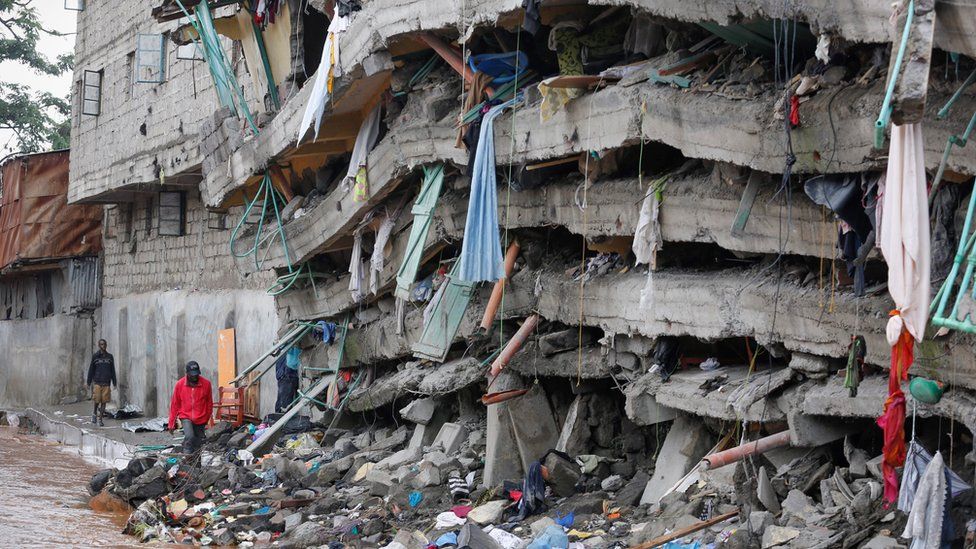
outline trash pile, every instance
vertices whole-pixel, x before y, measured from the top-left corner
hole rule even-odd
[[[133,508],[124,531],[142,541],[219,546],[442,548],[447,547],[502,548],[673,547],[699,548],[714,547],[908,547],[901,534],[923,535],[934,511],[956,539],[974,528],[969,486],[943,463],[942,454],[931,455],[917,442],[911,442],[898,509],[884,507],[881,458],[855,446],[850,437],[813,449],[783,447],[749,455],[726,466],[703,467],[700,461],[676,483],[667,480],[665,490],[653,463],[674,462],[713,435],[670,448],[670,436],[709,431],[702,421],[680,417],[671,424],[671,434],[613,427],[625,418],[591,413],[605,400],[597,393],[584,402],[588,412],[567,414],[566,423],[580,425],[570,446],[597,452],[573,454],[551,449],[528,463],[524,477],[485,487],[486,462],[502,451],[519,460],[521,448],[489,448],[487,417],[470,410],[442,421],[443,411],[434,398],[417,399],[399,411],[399,424],[379,418],[373,426],[331,427],[300,415],[271,449],[257,457],[244,449],[263,433],[260,426],[219,423],[209,430],[207,442],[199,452],[185,456],[169,448],[146,448],[122,470],[105,469],[93,476],[88,490],[104,504]],[[573,419],[579,415],[601,418],[595,425]],[[731,446],[730,436],[711,449]],[[924,502],[913,507],[912,496]]]

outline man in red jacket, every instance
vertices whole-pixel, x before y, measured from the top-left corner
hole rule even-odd
[[[170,433],[175,432],[177,419],[181,421],[184,434],[183,453],[187,454],[192,453],[199,449],[203,442],[205,435],[205,427],[211,417],[213,406],[211,383],[200,375],[200,368],[197,362],[193,361],[186,364],[186,375],[176,382],[171,401],[168,426]]]

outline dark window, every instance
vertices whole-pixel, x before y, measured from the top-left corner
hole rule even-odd
[[[185,196],[183,192],[159,192],[159,235],[164,236],[180,236],[184,235],[185,220]]]

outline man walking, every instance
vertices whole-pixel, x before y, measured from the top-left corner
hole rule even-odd
[[[173,391],[170,408],[168,427],[170,433],[175,432],[177,419],[181,422],[184,438],[182,450],[184,454],[189,454],[198,450],[202,446],[205,435],[205,427],[211,417],[213,406],[211,383],[200,375],[201,371],[197,362],[192,361],[187,363],[185,369],[186,375],[177,381]]]
[[[107,341],[101,338],[98,342],[99,350],[93,355],[88,372],[86,384],[91,391],[94,404],[92,422],[104,427],[103,418],[107,404],[111,399],[111,386],[117,386],[117,382],[113,355],[107,352]]]

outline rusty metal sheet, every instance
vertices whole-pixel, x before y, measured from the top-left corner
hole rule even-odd
[[[102,209],[100,205],[67,205],[69,150],[18,156],[0,165],[0,254],[0,270],[22,263],[96,255],[101,251],[101,231]]]

